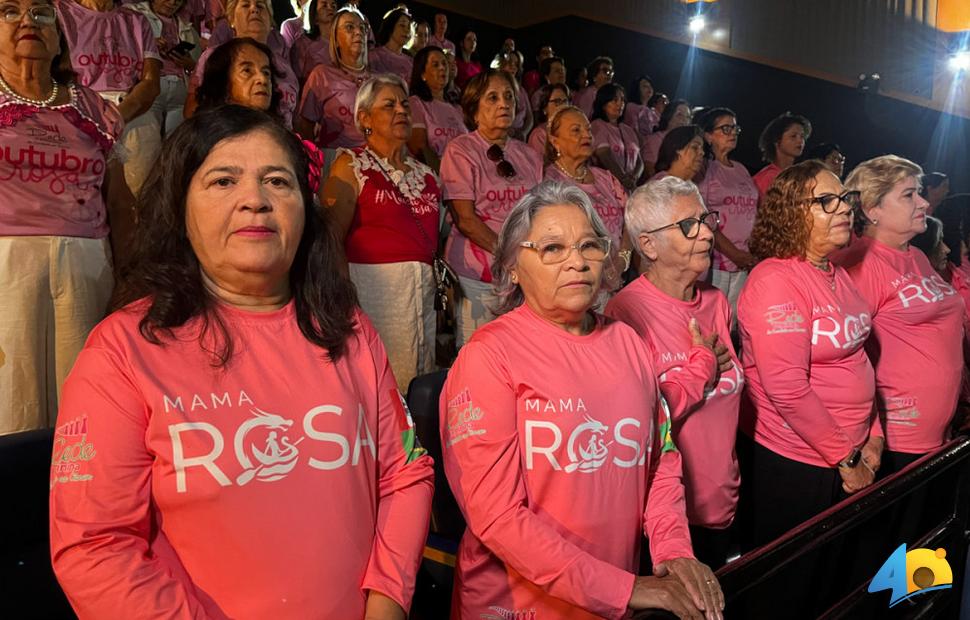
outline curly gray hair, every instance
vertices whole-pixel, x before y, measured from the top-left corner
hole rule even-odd
[[[355,99],[354,114],[355,125],[357,129],[363,133],[363,128],[360,121],[359,112],[362,110],[370,112],[374,104],[378,94],[383,87],[390,86],[400,88],[403,92],[406,100],[409,94],[407,85],[402,78],[394,74],[384,73],[375,75],[363,83],[358,91]]]
[[[505,314],[524,303],[524,296],[520,286],[512,281],[511,271],[516,265],[522,242],[527,240],[534,218],[539,211],[548,206],[565,205],[575,205],[583,211],[597,236],[604,237],[610,236],[600,217],[596,212],[590,199],[584,191],[572,184],[552,180],[542,182],[535,186],[521,198],[508,215],[499,234],[491,270],[493,278],[493,291],[497,299],[493,312],[497,315]]]

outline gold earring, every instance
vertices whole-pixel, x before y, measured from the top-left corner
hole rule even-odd
[[[513,273],[511,276],[511,280],[513,284],[517,284],[518,283],[518,279],[516,274]]]

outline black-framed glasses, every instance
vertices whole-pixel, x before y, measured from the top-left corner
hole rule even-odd
[[[31,6],[22,11],[17,7],[13,5],[8,5],[0,9],[0,19],[7,23],[16,23],[21,21],[24,14],[28,14],[33,23],[46,26],[55,24],[56,20],[56,12],[54,7],[49,5]]]
[[[496,163],[496,172],[502,177],[506,179],[510,179],[516,176],[516,171],[513,165],[505,158],[503,149],[498,144],[494,144],[487,150],[486,154],[489,160]]]
[[[844,203],[849,206],[852,210],[858,209],[861,205],[861,191],[848,191],[841,195],[833,194],[825,194],[812,198],[810,202],[819,204],[825,214],[832,214],[837,212],[840,203]]]
[[[560,107],[568,104],[570,99],[563,97],[553,98],[549,99],[549,103],[553,104]]]
[[[602,262],[609,255],[612,239],[604,237],[590,237],[571,245],[554,240],[540,242],[526,241],[521,242],[519,246],[531,249],[536,251],[541,263],[548,265],[562,263],[571,255],[573,250],[577,250],[586,261]]]
[[[736,124],[723,124],[713,128],[713,132],[720,131],[723,135],[729,136],[733,134],[740,135],[742,130],[740,126]]]
[[[675,227],[678,227],[684,236],[688,239],[694,239],[700,234],[701,224],[705,225],[713,232],[719,229],[720,221],[719,212],[715,211],[708,211],[699,218],[687,218],[659,228],[645,232],[651,234]]]

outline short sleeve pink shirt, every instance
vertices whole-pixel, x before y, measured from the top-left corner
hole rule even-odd
[[[589,168],[593,178],[593,183],[579,183],[562,172],[554,163],[545,168],[545,180],[555,180],[575,185],[584,191],[590,198],[597,213],[601,218],[609,233],[614,247],[619,249],[623,230],[626,199],[626,192],[612,174],[605,170],[598,168]]]
[[[396,53],[384,46],[381,46],[369,51],[368,56],[370,67],[372,73],[389,73],[394,74],[402,78],[406,84],[410,82],[413,65],[413,59],[405,53]]]
[[[535,126],[528,137],[527,143],[541,158],[545,158],[545,153],[547,138],[547,131],[544,124]]]
[[[290,57],[292,66],[300,82],[305,82],[314,68],[319,65],[332,65],[329,48],[329,38],[323,33],[318,39],[312,39],[305,33],[301,33],[295,38],[291,48]]]
[[[588,118],[592,117],[594,103],[597,90],[595,86],[587,86],[587,87],[574,93],[573,98],[573,104],[577,107],[581,109]]]
[[[88,88],[72,86],[70,103],[46,108],[21,104],[0,93],[0,195],[0,236],[42,235],[102,238],[108,234],[105,205],[101,196],[108,154],[123,130],[123,122],[116,108]]]
[[[56,5],[60,25],[69,45],[72,68],[78,75],[80,84],[97,92],[116,91],[127,91],[140,81],[145,59],[161,60],[149,21],[142,15],[120,7],[105,11],[94,11],[83,6],[74,0],[60,0]]]
[[[619,163],[624,173],[630,174],[635,171],[639,159],[640,149],[639,140],[633,129],[624,123],[613,124],[601,119],[596,119],[591,124],[594,149],[608,148],[616,162]]]
[[[747,169],[740,162],[732,162],[733,166],[726,166],[715,160],[711,160],[706,172],[698,187],[708,211],[719,211],[721,233],[739,249],[747,251],[749,238],[753,227],[758,205],[758,191]],[[740,269],[724,255],[714,249],[713,269],[735,272]]]
[[[360,86],[370,75],[367,71],[354,78],[343,69],[323,64],[314,69],[307,80],[299,107],[299,113],[304,119],[316,123],[319,127],[316,143],[323,148],[351,148],[364,145],[364,138],[355,126],[353,112],[357,93]]]
[[[446,148],[441,165],[441,178],[443,185],[443,199],[448,200],[466,200],[474,202],[476,215],[493,231],[499,232],[509,212],[522,196],[542,180],[542,161],[524,142],[509,139],[504,150],[505,159],[515,168],[516,174],[512,179],[504,179],[496,171],[496,162],[490,161],[485,153],[491,146],[476,130],[451,141]],[[490,268],[493,255],[472,242],[460,232],[456,226],[452,226],[446,249],[447,260],[460,276],[484,282],[492,282]]]
[[[645,137],[643,140],[642,157],[645,162],[656,164],[659,154],[659,150],[667,131],[659,131],[659,130]]]
[[[423,101],[417,95],[412,95],[409,99],[412,118],[412,128],[425,128],[428,142],[434,152],[441,158],[448,143],[453,139],[468,132],[464,122],[461,110],[455,105],[441,100]]]
[[[449,50],[453,53],[455,53],[456,48],[454,43],[449,40],[445,38],[439,38],[433,34],[429,36],[428,44],[431,46],[435,46],[440,48],[444,50]]]

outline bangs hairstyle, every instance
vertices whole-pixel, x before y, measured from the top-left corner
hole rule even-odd
[[[377,96],[381,89],[387,86],[398,88],[403,91],[406,103],[409,94],[407,86],[401,77],[395,74],[378,74],[365,81],[358,90],[355,100],[354,111],[354,120],[357,130],[363,132],[363,128],[360,119],[360,113],[363,111],[370,113],[374,105]]]
[[[923,174],[922,167],[909,160],[895,155],[885,155],[862,162],[846,178],[845,184],[848,189],[860,191],[862,209],[866,210],[879,205],[884,197],[888,194],[897,183],[910,177],[917,177],[917,181]]]
[[[413,26],[414,22],[410,13],[407,8],[396,8],[388,12],[384,17],[375,38],[375,42],[377,46],[383,46],[389,41],[398,21],[403,17],[407,17],[411,25],[409,28],[410,33],[409,40],[413,34]]]
[[[249,37],[234,38],[216,47],[205,64],[203,79],[196,92],[196,98],[198,102],[198,110],[208,109],[229,103],[229,97],[231,89],[231,68],[242,50],[246,47],[251,47],[264,54],[268,60],[271,73],[271,99],[269,113],[280,119],[279,106],[282,96],[277,83],[282,76],[276,68],[271,50],[265,45]]]
[[[617,98],[618,95],[622,95],[625,103],[626,99],[626,91],[619,83],[612,82],[604,85],[597,90],[593,106],[591,121],[599,119],[609,122],[604,109],[607,104]],[[616,122],[622,121],[622,116]]]
[[[342,255],[328,215],[316,207],[308,179],[309,159],[299,138],[270,116],[257,110],[237,105],[227,105],[201,112],[186,120],[164,141],[159,157],[140,193],[138,201],[139,224],[136,228],[131,262],[123,269],[113,305],[115,310],[143,298],[147,303],[131,308],[132,312],[144,312],[139,324],[140,333],[150,343],[162,346],[164,338],[174,338],[173,331],[197,317],[201,319],[198,341],[201,349],[214,355],[214,366],[225,367],[233,356],[233,341],[229,329],[215,310],[219,303],[203,284],[200,263],[189,241],[186,228],[186,198],[193,178],[213,149],[223,141],[263,132],[271,136],[287,155],[294,171],[304,206],[304,229],[288,276],[298,326],[305,338],[322,349],[321,353],[335,363],[346,353],[348,340],[354,333],[357,298],[353,283],[338,270]]]
[[[516,265],[522,242],[527,240],[533,219],[539,211],[548,206],[575,205],[583,211],[590,223],[595,235],[601,237],[610,237],[604,224],[596,212],[588,195],[578,187],[570,183],[549,180],[541,182],[524,195],[511,210],[500,231],[496,245],[491,270],[493,277],[493,291],[497,298],[496,306],[492,310],[497,315],[512,311],[524,302],[524,295],[520,286],[511,280],[511,271]],[[605,265],[602,275],[606,276],[606,271],[609,267]]]
[[[579,107],[572,105],[565,105],[557,110],[548,121],[547,134],[544,150],[544,164],[550,164],[555,162],[558,158],[556,149],[549,138],[554,135],[558,136],[559,131],[564,118],[567,113],[578,113],[582,118],[587,120],[585,114]]]
[[[446,76],[449,74],[448,61],[443,49],[436,46],[428,45],[418,51],[415,55],[412,67],[412,72],[410,78],[410,92],[423,101],[432,101],[433,95],[429,87],[422,77],[429,62],[431,54],[436,52],[442,55],[445,66]]]
[[[829,169],[817,159],[793,165],[781,172],[768,189],[762,202],[758,209],[749,243],[749,250],[756,259],[804,257],[813,223],[810,208],[810,202],[816,182],[815,178],[819,173]]]
[[[701,129],[696,125],[687,125],[687,126],[676,128],[669,131],[664,137],[658,152],[658,156],[655,169],[658,172],[669,170],[671,166],[677,159],[679,152],[688,146],[689,143],[695,138],[701,137],[703,142]]]
[[[477,127],[477,121],[475,120],[481,99],[485,95],[491,78],[498,77],[507,83],[512,92],[513,98],[513,114],[515,105],[517,105],[517,84],[513,77],[506,72],[496,69],[487,69],[472,77],[466,85],[461,96],[461,105],[465,123],[469,130],[474,131]]]
[[[331,59],[335,67],[345,66],[356,69],[357,67],[353,66],[341,61],[337,41],[337,32],[342,17],[349,14],[357,17],[361,22],[366,30],[368,27],[368,22],[362,13],[353,5],[347,4],[336,11],[330,30],[329,50]],[[368,65],[368,57],[367,32],[364,32],[363,39],[362,62],[361,67],[366,68]]]
[[[654,82],[649,76],[641,75],[633,80],[630,85],[629,89],[627,93],[630,102],[643,105],[647,103],[647,102],[641,100],[640,86],[641,82],[646,81],[650,86],[652,90],[655,90]]]

